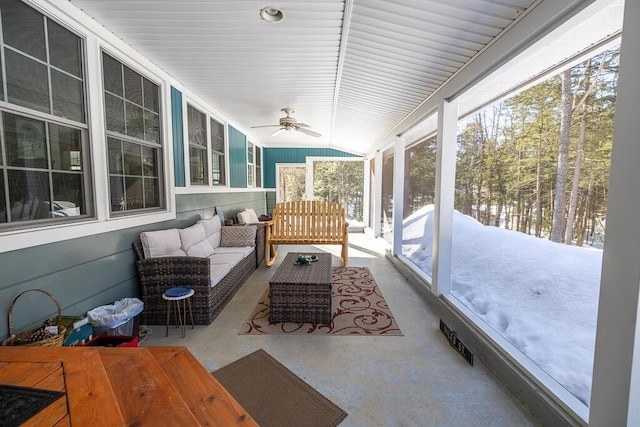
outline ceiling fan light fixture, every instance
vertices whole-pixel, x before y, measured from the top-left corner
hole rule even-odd
[[[261,19],[267,22],[273,23],[277,23],[283,21],[285,16],[284,13],[281,9],[272,6],[268,6],[261,9],[260,14]]]

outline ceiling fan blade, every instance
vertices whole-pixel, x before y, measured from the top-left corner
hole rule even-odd
[[[299,127],[310,127],[310,126],[304,123],[300,123],[298,121],[295,125]]]
[[[274,127],[278,127],[281,125],[264,125],[262,126],[253,126],[250,128],[257,128]]]
[[[301,128],[297,126],[293,128],[298,131],[308,135],[314,137],[318,138],[322,136],[321,134],[305,128]]]
[[[276,136],[285,131],[287,130],[283,127],[281,127],[275,131],[270,135],[271,137]]]

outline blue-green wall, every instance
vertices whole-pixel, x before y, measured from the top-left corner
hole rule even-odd
[[[182,93],[173,87],[171,87],[171,109],[172,127],[173,147],[174,169],[174,182],[176,187],[185,187],[186,183],[185,174],[184,143],[183,120],[182,97]]]
[[[270,188],[275,189],[276,181],[275,177],[276,171],[276,163],[305,163],[307,157],[358,157],[350,153],[328,148],[263,148],[263,164],[264,188]]]
[[[247,188],[247,160],[246,137],[245,135],[231,126],[228,126],[229,144],[229,165],[230,187],[235,188]]]
[[[265,211],[265,194],[261,191],[253,192],[176,195],[177,216],[174,220],[100,234],[0,254],[0,270],[2,277],[0,284],[0,341],[8,336],[8,312],[12,300],[23,290],[38,288],[49,292],[59,301],[64,315],[82,315],[91,309],[127,297],[139,297],[139,285],[132,243],[142,231],[191,226],[200,218],[212,216],[215,206],[221,206],[226,218],[233,217],[240,209],[253,208],[258,214]],[[47,297],[39,293],[31,292],[19,298],[13,312],[13,331],[19,331],[40,323],[44,317],[50,317],[56,313],[55,304]]]

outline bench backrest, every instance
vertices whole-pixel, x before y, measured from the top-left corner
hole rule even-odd
[[[330,240],[340,239],[347,231],[347,225],[345,217],[345,211],[341,204],[332,202],[316,201],[290,201],[277,203],[273,211],[272,220],[274,224],[274,237],[295,240],[303,240],[312,238]]]

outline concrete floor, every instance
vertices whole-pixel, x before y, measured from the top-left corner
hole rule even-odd
[[[439,329],[439,318],[433,310],[383,255],[383,247],[361,234],[350,234],[349,264],[370,269],[401,329],[405,336],[325,336],[285,335],[256,336],[237,335],[278,266],[260,267],[248,280],[212,324],[187,330],[187,336],[182,338],[178,329],[171,328],[166,339],[164,326],[151,326],[152,332],[141,345],[184,345],[210,370],[215,370],[261,347],[321,393],[348,413],[340,427],[357,426],[535,426],[539,424],[490,371],[476,358],[473,368],[451,348]],[[333,266],[340,266],[339,246],[279,246],[279,261],[287,251],[300,252],[326,251],[333,254]]]

